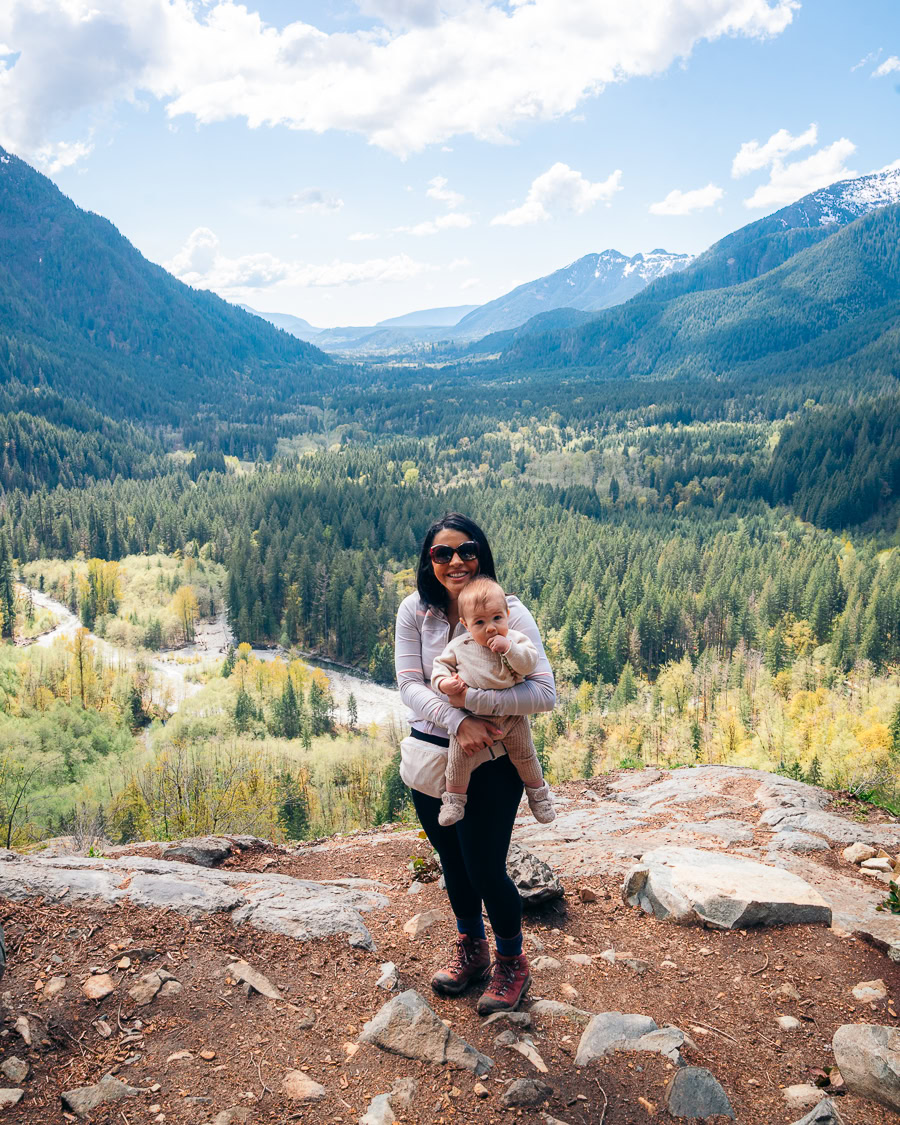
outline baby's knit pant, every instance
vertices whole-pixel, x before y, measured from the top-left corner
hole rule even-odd
[[[503,744],[510,759],[524,784],[532,789],[543,784],[543,776],[532,738],[529,724],[526,716],[515,716],[504,718],[489,716],[488,721],[504,729],[504,734],[496,741]],[[455,737],[451,734],[450,739],[446,777],[446,785],[454,790],[467,789],[471,771],[470,758],[461,749]]]

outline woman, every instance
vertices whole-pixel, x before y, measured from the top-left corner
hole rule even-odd
[[[473,983],[492,978],[477,1007],[480,1014],[516,1009],[530,984],[529,966],[522,947],[520,895],[505,869],[513,824],[524,787],[501,745],[494,742],[503,732],[482,715],[536,714],[555,706],[555,684],[534,619],[516,597],[509,595],[510,627],[525,633],[534,642],[540,657],[535,671],[521,685],[501,691],[468,689],[447,697],[431,689],[432,664],[451,638],[465,631],[459,620],[458,597],[463,588],[477,573],[496,579],[493,556],[483,531],[467,517],[453,512],[436,521],[426,532],[417,571],[417,592],[406,598],[399,608],[396,627],[395,662],[401,697],[409,710],[411,738],[434,751],[446,765],[445,751],[452,731],[464,751],[482,760],[472,772],[465,818],[450,827],[439,826],[440,793],[412,787],[413,804],[426,835],[440,857],[450,903],[456,917],[458,936],[450,961],[432,980],[432,987],[441,994],[458,995]],[[482,915],[482,902],[490,920],[497,948],[493,971]]]

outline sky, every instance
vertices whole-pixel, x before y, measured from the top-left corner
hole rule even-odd
[[[823,185],[887,166],[900,158],[900,3],[892,0],[643,0],[247,0],[4,0],[0,7],[0,143],[46,173],[77,205],[106,216],[144,255],[193,285],[263,311],[291,313],[319,326],[363,325],[418,309],[483,303],[591,252],[701,251],[719,237]]]

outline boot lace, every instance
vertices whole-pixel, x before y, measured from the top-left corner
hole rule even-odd
[[[493,975],[488,991],[500,998],[505,999],[507,994],[515,989],[517,972],[519,968],[518,960],[514,961],[504,961],[496,960]]]
[[[473,957],[474,951],[473,945],[463,936],[457,939],[456,946],[448,966],[448,971],[455,975],[463,973],[468,966]]]

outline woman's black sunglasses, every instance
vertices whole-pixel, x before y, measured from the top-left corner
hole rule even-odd
[[[456,554],[463,563],[479,558],[479,546],[474,540],[468,540],[454,547],[444,544],[432,545],[429,550],[431,560],[442,565],[449,564]]]

